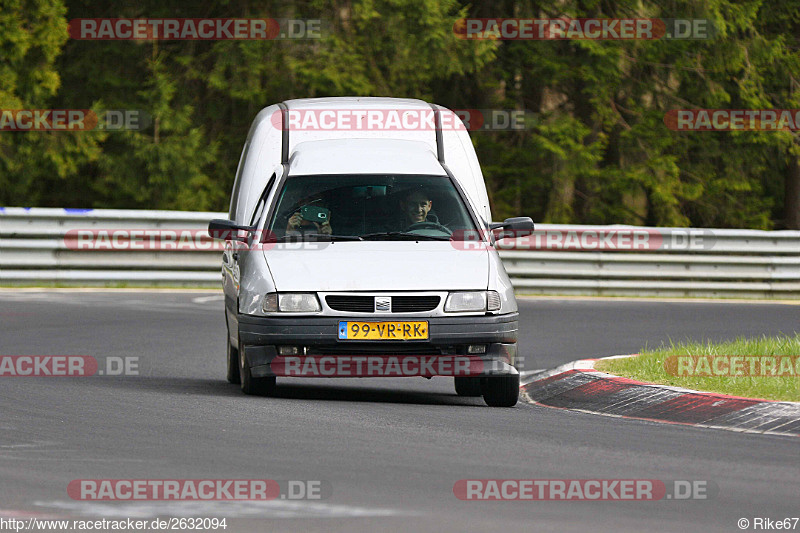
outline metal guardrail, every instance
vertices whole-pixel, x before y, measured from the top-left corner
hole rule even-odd
[[[545,294],[667,296],[763,298],[800,298],[800,231],[719,230],[676,228],[649,228],[626,226],[569,226],[540,224],[536,230],[542,241],[533,241],[532,236],[499,241],[500,255],[518,293]],[[226,218],[226,213],[126,210],[78,210],[47,208],[0,208],[0,285],[116,285],[219,286],[222,243],[210,239],[205,231],[210,218]],[[127,247],[123,249],[75,249],[75,230],[106,230],[113,234],[132,229],[170,231],[190,235],[191,245],[167,250]],[[618,232],[650,235],[659,245],[637,250],[619,250],[613,246],[579,250],[571,249],[581,236],[610,235]],[[676,235],[681,242],[696,236],[702,244],[697,246],[669,245]]]

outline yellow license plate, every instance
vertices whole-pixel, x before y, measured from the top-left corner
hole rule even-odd
[[[377,322],[365,322],[339,321],[338,338],[342,340],[423,340],[428,339],[428,321]]]

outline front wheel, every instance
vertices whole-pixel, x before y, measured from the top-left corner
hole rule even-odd
[[[518,401],[519,392],[520,376],[517,374],[495,377],[481,378],[481,389],[484,400],[487,405],[493,407],[513,407]]]
[[[239,349],[239,367],[241,379],[241,388],[244,393],[248,395],[267,396],[273,394],[276,389],[276,377],[272,376],[256,378],[252,376],[250,368],[245,359],[244,350]]]

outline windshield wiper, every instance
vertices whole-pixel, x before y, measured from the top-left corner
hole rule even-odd
[[[318,234],[310,234],[311,237],[315,237],[319,240],[344,241],[359,241],[363,240],[360,236],[348,235],[340,235]]]
[[[420,234],[412,232],[392,231],[390,232],[379,232],[361,235],[360,237],[365,240],[375,239],[384,237],[395,238],[407,238],[417,240],[426,240],[449,241],[451,237],[441,236],[435,236]]]
[[[328,240],[332,242],[337,241],[359,241],[363,240],[360,236],[346,235],[335,235],[316,233],[309,233],[301,235],[285,235],[279,238],[277,242],[284,242],[288,241],[303,242],[307,240],[322,241]]]

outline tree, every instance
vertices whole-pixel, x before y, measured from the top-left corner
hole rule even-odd
[[[55,65],[67,37],[66,10],[63,1],[5,0],[0,11],[0,55],[4,59],[0,63],[0,110],[49,109],[60,86],[60,77]],[[80,195],[77,170],[85,163],[98,160],[100,152],[97,136],[83,132],[57,131],[2,131],[0,135],[0,203],[4,205],[64,205],[76,202]]]

